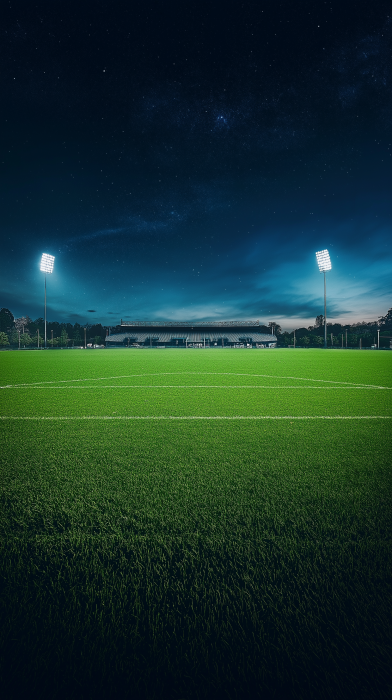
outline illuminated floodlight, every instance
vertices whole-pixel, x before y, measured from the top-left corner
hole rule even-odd
[[[331,261],[328,250],[324,248],[324,250],[316,252],[316,257],[320,273],[324,273],[324,348],[327,348],[327,325],[326,316],[327,312],[326,303],[326,272],[332,269]]]
[[[45,337],[44,339],[45,343],[45,350],[47,346],[47,331],[46,308],[46,275],[53,272],[54,264],[55,257],[49,254],[44,253],[42,256],[40,266],[40,270],[45,273],[45,294],[44,309]]]
[[[40,270],[45,273],[52,273],[53,271],[55,257],[51,255],[44,253],[42,256],[40,266]]]
[[[315,253],[320,272],[325,272],[332,269],[331,261],[330,258],[329,253],[327,249]]]

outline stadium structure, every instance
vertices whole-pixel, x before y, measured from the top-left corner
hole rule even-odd
[[[234,348],[276,348],[277,339],[275,335],[268,332],[268,328],[259,324],[259,321],[238,321],[172,322],[136,322],[124,323],[121,319],[122,332],[116,332],[106,337],[106,347],[197,348],[229,347]]]

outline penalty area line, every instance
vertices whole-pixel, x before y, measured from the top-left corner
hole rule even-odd
[[[392,418],[392,416],[343,416],[339,415],[333,416],[264,416],[260,415],[258,416],[0,416],[0,420],[6,421],[11,420],[46,421],[65,421],[88,420],[136,420],[164,421],[193,420],[288,420],[292,421],[297,420],[387,420]]]
[[[99,385],[82,385],[45,386],[20,386],[0,387],[1,388],[11,388],[28,391],[33,390],[86,390],[121,389],[217,389],[221,389],[225,390],[234,389],[261,389],[278,390],[282,389],[315,390],[363,390],[367,391],[371,390],[378,391],[385,389],[389,389],[385,387],[367,386],[331,386],[275,385],[192,385]]]
[[[24,387],[31,387],[46,384],[59,384],[94,381],[99,381],[124,378],[158,376],[190,375],[205,376],[209,375],[214,376],[239,376],[257,377],[277,379],[292,379],[298,381],[315,382],[322,383],[337,384],[349,386],[367,387],[381,389],[392,389],[392,387],[387,387],[375,385],[370,385],[359,383],[330,380],[326,380],[289,376],[258,374],[222,372],[192,372],[172,372],[148,373],[92,378],[80,378],[65,380],[56,380],[0,386],[0,389],[4,389]]]

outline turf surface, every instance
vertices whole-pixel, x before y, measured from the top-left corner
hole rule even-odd
[[[136,350],[4,352],[0,354],[1,508],[1,645],[0,686],[6,699],[39,693],[41,698],[165,698],[195,700],[206,698],[386,698],[391,696],[392,465],[392,356],[391,352],[299,350]]]

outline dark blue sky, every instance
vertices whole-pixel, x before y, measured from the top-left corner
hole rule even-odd
[[[352,322],[377,319],[391,306],[392,140],[392,13],[388,2],[213,2],[107,2],[39,1],[7,2],[1,29],[1,265],[0,303],[16,315],[43,316],[43,276],[38,267],[42,251],[56,255],[54,274],[48,277],[48,319],[110,324],[125,320],[255,319],[278,322],[286,329],[311,324],[323,310],[323,280],[316,266],[315,251],[328,247],[333,267],[327,278],[329,320]]]

